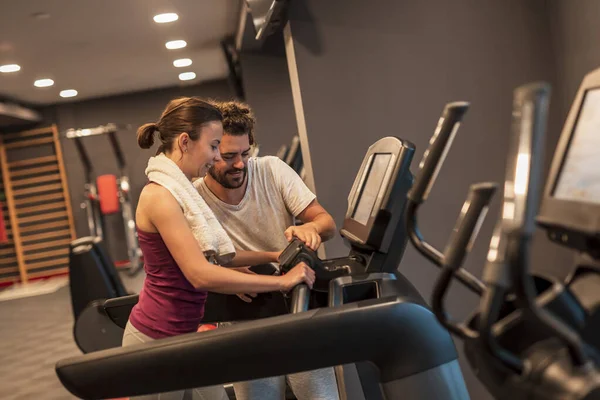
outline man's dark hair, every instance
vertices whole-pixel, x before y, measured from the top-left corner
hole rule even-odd
[[[218,102],[214,101],[213,104],[219,110],[223,116],[223,126],[224,134],[227,134],[235,136],[248,135],[250,145],[255,144],[254,130],[256,121],[251,109],[247,104],[241,102],[235,101]]]

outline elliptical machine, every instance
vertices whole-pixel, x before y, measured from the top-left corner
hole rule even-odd
[[[106,348],[106,343],[120,343],[123,335],[123,330],[115,325],[102,324],[106,316],[101,306],[107,299],[123,297],[129,294],[126,290],[119,274],[99,237],[83,237],[72,242],[70,248],[69,278],[70,284],[71,301],[74,318],[73,335],[76,344],[83,353],[88,353]]]
[[[142,267],[142,255],[139,245],[135,225],[133,208],[131,203],[129,179],[125,172],[126,168],[125,158],[116,136],[119,127],[115,124],[110,123],[105,125],[87,129],[68,129],[65,135],[68,139],[73,139],[84,168],[86,180],[84,201],[81,206],[86,212],[90,236],[105,239],[105,233],[104,216],[115,213],[120,213],[122,218],[129,261],[128,272],[132,275],[138,274]],[[107,135],[116,158],[119,170],[119,177],[109,174],[98,176],[95,181],[92,176],[93,168],[89,157],[82,142],[83,138],[98,135]]]
[[[284,144],[277,150],[276,156],[287,164],[303,179],[305,179],[305,172],[300,141],[300,137],[298,135],[294,135],[291,142],[289,146]]]
[[[444,307],[444,298],[450,283],[474,239],[480,219],[486,208],[485,196],[472,189],[441,260],[442,272],[436,283],[432,298],[433,309],[440,322],[457,337],[464,341],[465,353],[477,376],[496,399],[533,400],[550,399],[587,400],[600,399],[599,313],[600,297],[597,284],[600,280],[598,265],[600,229],[600,175],[589,167],[600,158],[597,134],[600,128],[600,120],[596,116],[600,107],[600,69],[588,75],[583,81],[564,128],[547,183],[538,222],[552,240],[583,253],[584,265],[578,265],[565,283],[551,277],[533,276],[529,273],[529,246],[534,229],[539,184],[541,180],[543,148],[550,88],[546,83],[534,83],[517,88],[514,93],[511,147],[506,172],[502,210],[492,238],[483,275],[486,286],[478,311],[465,323],[453,322]],[[419,201],[418,194],[410,193],[409,220],[415,220]],[[414,233],[410,239],[427,258],[434,258],[424,250],[422,239]]]

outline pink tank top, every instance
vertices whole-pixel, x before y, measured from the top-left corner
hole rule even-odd
[[[137,229],[139,244],[144,257],[144,267],[146,274],[142,290],[139,295],[139,301],[134,307],[130,315],[130,323],[142,333],[155,339],[179,335],[196,331],[203,318],[207,292],[195,289],[185,277],[171,254],[159,233],[145,232]]]

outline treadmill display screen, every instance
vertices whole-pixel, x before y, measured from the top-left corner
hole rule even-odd
[[[378,154],[374,154],[368,174],[365,179],[363,184],[363,188],[353,214],[352,218],[362,225],[367,225],[380,190],[391,158],[391,154],[379,153]]]
[[[554,197],[563,200],[594,203],[600,204],[600,88],[588,90],[584,96],[578,119],[575,123],[574,131],[554,190]]]

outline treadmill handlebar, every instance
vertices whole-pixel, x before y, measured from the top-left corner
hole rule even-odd
[[[350,274],[348,268],[339,267],[333,268],[325,267],[324,261],[319,258],[317,252],[307,247],[303,241],[295,237],[281,253],[278,258],[280,269],[283,273],[287,273],[299,263],[303,262],[309,266],[315,273],[316,279],[312,290],[324,292],[328,290],[330,281],[339,277]]]
[[[469,102],[453,102],[446,105],[439,120],[434,134],[430,140],[430,144],[428,148],[425,152],[421,161],[414,185],[408,194],[408,198],[415,203],[419,204],[426,200],[440,170],[446,156],[450,148],[461,121],[469,106]]]
[[[56,372],[63,385],[74,395],[86,399],[100,399],[124,397],[166,392],[276,376],[363,361],[371,361],[379,370],[380,382],[385,383],[418,373],[455,360],[457,353],[451,338],[428,309],[419,304],[407,301],[404,297],[387,297],[346,304],[333,308],[325,308],[242,323],[206,332],[192,333],[127,347],[100,351],[59,361],[56,366]],[[214,359],[228,368],[215,368],[212,364]]]
[[[304,312],[308,311],[309,305],[310,294],[310,290],[306,284],[298,284],[293,290],[291,304],[291,313],[297,313]]]

